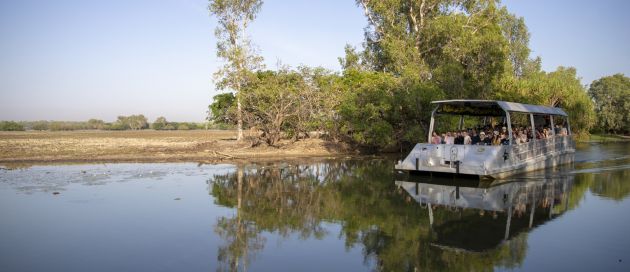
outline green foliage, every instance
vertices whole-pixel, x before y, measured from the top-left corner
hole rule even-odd
[[[213,16],[217,17],[218,23],[214,33],[217,39],[217,57],[225,61],[224,66],[215,73],[218,89],[230,89],[238,92],[247,79],[247,75],[250,71],[255,70],[261,67],[262,58],[253,52],[253,47],[245,32],[250,22],[254,20],[262,5],[262,0],[209,0],[209,10]]]
[[[48,121],[34,121],[36,122],[32,122],[31,126],[30,126],[32,130],[44,131],[49,129],[49,125]]]
[[[73,122],[55,121],[51,121],[49,124],[49,130],[54,131],[69,131],[76,130],[80,129],[80,124],[72,123]]]
[[[87,122],[87,128],[92,129],[104,129],[106,124],[105,123],[103,120],[95,119],[89,119]]]
[[[19,123],[12,121],[0,121],[0,131],[25,131],[24,126]]]
[[[559,67],[556,71],[548,73],[541,71],[536,72],[521,78],[511,77],[506,77],[501,81],[499,91],[496,95],[497,99],[550,106],[562,107],[569,115],[571,128],[573,132],[579,135],[585,135],[594,124],[596,118],[593,104],[588,95],[584,87],[582,86],[574,68]]]
[[[177,130],[190,130],[191,128],[188,124],[184,123],[181,123],[177,125]],[[193,128],[194,130],[194,127]]]
[[[263,133],[261,137],[269,145],[274,145],[281,137],[282,130],[288,130],[295,129],[295,123],[290,122],[291,119],[297,118],[299,104],[302,102],[300,93],[306,89],[305,83],[303,78],[299,73],[284,69],[277,72],[271,71],[257,72],[251,81],[246,84],[239,94],[242,98],[244,118],[249,126],[259,128]]]
[[[432,108],[429,103],[444,96],[442,91],[435,86],[413,77],[396,77],[390,73],[350,70],[345,72],[342,79],[343,93],[339,107],[340,120],[342,125],[340,129],[342,133],[350,136],[353,141],[359,144],[379,148],[387,147],[400,142],[419,142],[425,137]]]
[[[125,130],[129,129],[134,130],[145,129],[149,127],[149,125],[145,116],[141,114],[137,115],[125,116],[118,116],[118,119],[110,127],[111,130]]]
[[[630,79],[622,74],[615,74],[615,75],[604,77],[594,81],[590,86],[588,93],[595,102],[595,106],[598,116],[598,128],[604,131],[617,133],[630,131]]]
[[[168,122],[165,117],[161,116],[157,118],[156,119],[151,125],[151,127],[155,130],[163,130],[168,124]]]
[[[213,103],[209,105],[209,111],[208,120],[214,123],[219,124],[236,124],[236,119],[233,112],[235,111],[236,104],[235,103],[235,97],[233,93],[224,93],[213,96]]]

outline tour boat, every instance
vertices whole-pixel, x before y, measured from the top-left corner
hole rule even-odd
[[[560,108],[501,101],[485,100],[446,100],[431,102],[436,106],[431,116],[427,143],[418,143],[404,160],[398,161],[394,168],[400,172],[434,174],[452,174],[474,176],[482,178],[502,178],[519,173],[536,170],[573,162],[575,143],[572,137],[567,113]],[[451,130],[435,119],[444,119],[446,125],[455,123],[456,131],[467,131],[488,132],[494,134],[505,133],[505,139],[498,145],[480,143],[470,144],[454,144],[441,138],[437,143],[433,129],[440,127],[449,132]],[[529,137],[521,135],[515,137],[513,129],[522,129],[524,134],[529,131]],[[446,131],[438,131],[441,135]],[[476,121],[476,125],[469,125]]]

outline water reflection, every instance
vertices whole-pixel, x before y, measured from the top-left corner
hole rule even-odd
[[[377,270],[392,271],[410,271],[418,269],[443,270],[490,270],[496,267],[511,268],[521,266],[527,251],[527,235],[530,230],[561,216],[579,203],[587,189],[615,199],[625,199],[630,191],[626,181],[629,170],[601,174],[607,177],[596,181],[593,174],[570,174],[571,169],[550,170],[512,181],[495,184],[452,180],[394,180],[390,160],[364,160],[360,161],[332,161],[301,165],[279,164],[253,165],[239,165],[234,172],[215,176],[209,180],[210,193],[219,205],[235,208],[236,212],[232,218],[218,218],[215,230],[223,239],[218,258],[223,270],[233,271],[246,269],[257,253],[265,248],[264,233],[272,233],[287,237],[292,234],[299,234],[300,239],[324,239],[329,236],[345,240],[346,248],[361,247],[365,264]],[[334,222],[341,225],[341,233],[331,233],[321,225],[326,222]]]
[[[154,164],[126,164],[59,166],[40,166],[16,170],[0,169],[0,217],[9,220],[0,220],[0,271],[39,270],[86,271],[132,270],[137,271],[181,270],[256,271],[291,270],[395,271],[438,270],[461,271],[521,268],[529,271],[566,270],[628,271],[630,239],[626,234],[630,221],[625,215],[630,207],[630,145],[594,145],[581,148],[574,168],[556,169],[524,175],[513,180],[494,183],[454,179],[396,178],[390,159],[330,160],[234,165]],[[598,157],[592,160],[583,160],[584,155]]]
[[[573,175],[565,177],[534,181],[520,181],[504,182],[497,184],[482,184],[455,186],[440,184],[440,180],[430,179],[424,182],[395,181],[395,183],[420,205],[426,207],[430,224],[434,233],[432,245],[446,249],[470,251],[479,252],[492,249],[519,234],[556,217],[568,210],[568,195],[574,180]],[[454,218],[447,218],[435,223],[433,212],[439,209],[443,209],[458,215]]]

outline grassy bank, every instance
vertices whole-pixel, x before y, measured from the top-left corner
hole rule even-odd
[[[630,137],[628,136],[617,135],[611,134],[591,134],[589,140],[591,142],[603,142],[601,143],[610,142],[626,142],[626,141],[630,142]]]
[[[236,132],[228,130],[163,131],[148,130],[132,131],[104,131],[91,130],[87,131],[61,131],[57,132],[43,131],[28,131],[0,132],[0,163],[59,162],[151,162],[184,161],[214,162],[218,161],[263,159],[269,158],[330,156],[345,154],[349,150],[342,145],[328,142],[318,139],[307,139],[296,142],[286,141],[280,142],[277,147],[269,147],[265,146],[252,148],[247,141],[239,143],[235,140]]]

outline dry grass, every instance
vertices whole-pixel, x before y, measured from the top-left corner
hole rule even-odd
[[[59,132],[36,131],[16,132],[0,132],[0,162],[68,162],[133,161],[206,161],[293,157],[326,156],[344,153],[348,150],[344,146],[317,139],[308,139],[293,143],[287,141],[280,143],[280,147],[263,147],[251,148],[247,142],[241,143],[236,142],[236,132],[223,130],[163,131],[143,130],[141,131],[81,131]]]

